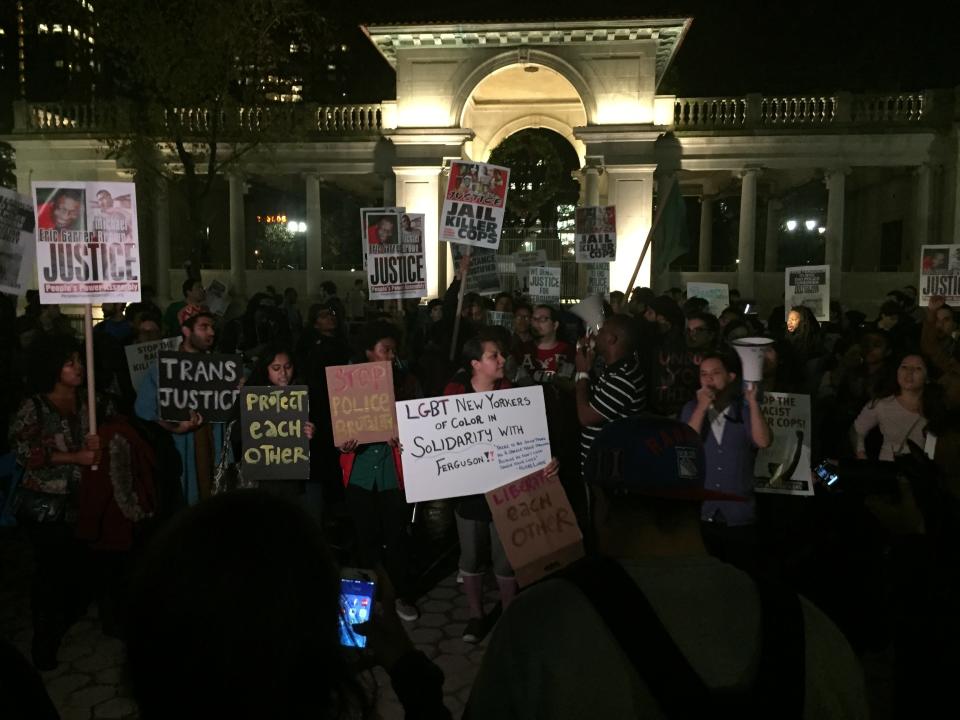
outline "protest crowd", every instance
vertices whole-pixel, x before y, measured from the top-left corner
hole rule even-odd
[[[37,672],[54,669],[62,637],[95,601],[103,632],[126,642],[128,680],[143,717],[375,717],[377,697],[365,671],[371,661],[384,667],[409,718],[445,718],[442,671],[407,638],[419,619],[418,601],[441,574],[457,571],[469,616],[462,641],[489,642],[464,715],[470,718],[721,717],[864,717],[869,713],[861,657],[891,650],[894,715],[931,716],[949,694],[960,594],[960,313],[937,295],[919,307],[916,287],[889,289],[875,318],[833,301],[822,323],[807,306],[774,307],[762,318],[732,289],[726,308],[677,287],[661,295],[646,287],[572,305],[535,303],[518,291],[487,295],[463,291],[472,258],[465,255],[442,298],[370,301],[360,280],[343,298],[329,280],[317,302],[301,308],[295,290],[257,292],[243,305],[228,301],[212,309],[199,277],[184,281],[181,300],[161,309],[144,287],[140,303],[105,303],[93,333],[96,433],[90,431],[82,340],[61,312],[29,290],[20,317],[13,298],[2,295],[2,443],[8,470],[2,510],[34,550],[31,664]],[[421,457],[452,478],[491,456],[466,456],[480,440],[485,401],[500,414],[530,402],[524,388],[541,393],[549,446],[537,471],[498,490],[416,501],[422,486],[406,462]],[[341,647],[341,567],[376,569],[378,608],[355,628],[369,642],[363,656]],[[515,562],[517,544],[574,529],[581,552],[534,576]],[[403,423],[451,407],[479,409],[456,435],[402,442]],[[540,506],[523,505],[535,519],[503,537],[500,501],[542,491]],[[758,473],[757,456],[784,440],[790,452]],[[44,711],[44,692],[25,678],[18,693]],[[464,447],[463,462],[428,457],[444,444]],[[497,607],[484,595],[492,574]],[[743,353],[745,337],[760,350]]]

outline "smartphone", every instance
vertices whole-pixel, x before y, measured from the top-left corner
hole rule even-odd
[[[829,488],[834,486],[837,482],[839,478],[839,469],[835,464],[825,461],[816,466],[814,471],[824,485]]]
[[[372,570],[353,568],[344,568],[341,574],[340,587],[340,613],[339,624],[341,645],[345,647],[362,648],[366,647],[366,637],[354,631],[353,626],[367,622],[372,612],[376,593],[376,575]]]

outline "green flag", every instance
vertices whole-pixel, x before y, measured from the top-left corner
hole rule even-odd
[[[666,204],[655,232],[652,247],[653,254],[652,261],[653,278],[668,272],[670,264],[676,259],[686,254],[690,248],[687,227],[686,209],[684,200],[679,188],[677,178],[671,180],[675,185],[666,200]]]

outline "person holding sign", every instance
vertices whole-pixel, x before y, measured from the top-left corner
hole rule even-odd
[[[195,410],[190,410],[189,418],[178,422],[161,420],[159,410],[159,366],[155,361],[142,382],[138,392],[134,409],[137,416],[144,420],[155,422],[173,435],[173,440],[181,457],[183,468],[181,478],[184,495],[190,505],[209,495],[216,460],[224,444],[224,432],[223,423],[205,423],[202,415]],[[215,339],[214,316],[206,310],[198,310],[184,319],[181,329],[181,343],[178,351],[188,353],[208,353],[212,350]]]
[[[22,403],[11,426],[11,437],[18,465],[25,470],[15,501],[18,523],[23,528],[33,547],[36,567],[31,599],[33,629],[32,654],[34,666],[40,670],[53,670],[57,665],[57,652],[62,638],[78,615],[81,604],[78,591],[83,585],[83,553],[74,535],[82,471],[98,462],[100,446],[99,436],[89,433],[86,392],[80,391],[86,376],[75,341],[59,336],[42,336],[35,341],[29,367],[33,386],[37,392]]]
[[[755,569],[755,502],[753,498],[754,468],[757,449],[769,447],[772,442],[772,434],[758,402],[756,384],[749,383],[741,395],[740,366],[734,355],[716,353],[703,356],[699,367],[701,388],[697,391],[697,399],[686,404],[681,412],[681,419],[702,436],[706,455],[706,485],[708,489],[748,497],[748,502],[705,502],[701,514],[704,525],[704,539],[714,555],[749,572]]]
[[[269,387],[284,388],[294,384],[295,373],[294,353],[286,344],[279,343],[270,346],[262,353],[245,385],[249,387]],[[259,487],[274,494],[296,501],[305,502],[305,480],[271,479],[260,483]],[[303,434],[308,440],[312,440],[315,430],[314,424],[308,421],[304,423]],[[242,433],[237,433],[234,440],[234,457],[241,457],[238,444]]]
[[[405,533],[409,511],[403,491],[402,467],[398,440],[394,438],[388,441],[361,445],[354,439],[340,446],[340,462],[348,510],[358,536],[358,567],[372,568],[382,562],[398,594],[395,604],[396,613],[404,620],[413,621],[419,617],[419,611],[413,601],[414,590],[409,565],[409,550]],[[367,362],[387,362],[393,364],[394,400],[410,400],[422,396],[418,383],[412,374],[401,373],[395,364],[398,355],[399,333],[395,326],[385,321],[373,321],[364,328],[364,353]]]

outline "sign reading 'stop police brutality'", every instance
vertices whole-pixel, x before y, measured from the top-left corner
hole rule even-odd
[[[240,421],[242,430],[243,472],[246,480],[292,480],[309,479],[310,473],[309,443],[305,430],[308,420],[308,386],[271,386],[257,387],[245,386],[242,391]]]
[[[139,302],[141,286],[135,190],[133,183],[99,182],[61,182],[42,181],[33,183],[38,282],[41,304],[71,303],[88,304],[107,302]]]
[[[592,263],[616,261],[616,206],[604,206],[602,207],[581,207],[576,209],[575,216],[575,233],[576,263]]]
[[[189,419],[191,410],[199,413],[205,422],[224,422],[232,418],[242,376],[242,357],[237,355],[161,351],[159,355],[159,365],[158,399],[161,420],[177,422]]]
[[[477,246],[492,249],[498,249],[500,241],[510,170],[506,168],[489,164],[457,161],[452,163],[441,217],[440,240]]]

